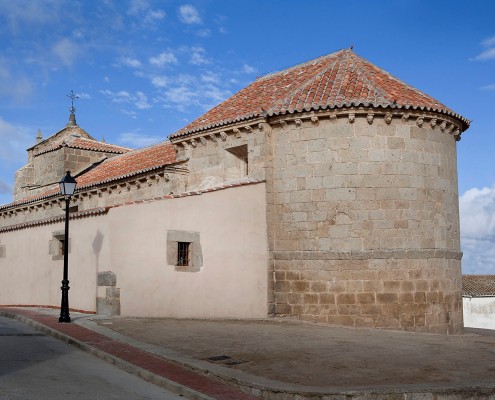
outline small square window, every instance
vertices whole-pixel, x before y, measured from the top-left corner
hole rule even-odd
[[[190,243],[188,242],[178,242],[177,253],[178,257],[177,258],[177,266],[189,266],[189,251]]]
[[[169,230],[167,233],[167,248],[166,253],[167,265],[174,266],[176,271],[181,272],[199,272],[203,265],[203,259],[199,232]]]

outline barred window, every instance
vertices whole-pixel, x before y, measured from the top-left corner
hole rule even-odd
[[[188,242],[178,242],[177,255],[178,255],[177,260],[177,266],[189,266],[189,251],[190,243]]]
[[[167,265],[174,267],[175,271],[182,272],[199,272],[203,265],[203,259],[199,232],[173,230],[169,230],[167,233],[167,248],[166,253]]]

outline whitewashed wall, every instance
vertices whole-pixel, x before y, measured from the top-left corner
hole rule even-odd
[[[265,185],[261,183],[227,189],[190,197],[164,200],[112,208],[107,215],[70,221],[71,248],[69,262],[70,308],[96,312],[97,272],[110,270],[117,274],[117,285],[120,289],[121,313],[126,316],[256,318],[267,317],[267,243]],[[39,305],[59,306],[63,261],[53,261],[48,249],[53,232],[64,230],[63,223],[42,226],[0,234],[0,245],[6,245],[6,258],[0,258],[0,304]],[[199,272],[179,272],[171,265],[167,265],[167,230],[181,230],[199,232],[203,256],[203,266]]]
[[[463,297],[464,326],[469,327],[487,329],[495,329],[495,296],[493,297],[475,297],[471,298],[467,297]]]

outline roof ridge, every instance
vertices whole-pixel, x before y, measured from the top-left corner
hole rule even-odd
[[[70,137],[65,139],[64,143],[73,142],[71,141],[79,140],[91,142],[94,142],[101,146],[110,147],[115,147],[120,148],[126,150],[133,150],[132,148],[128,147],[121,146],[116,144],[101,142],[93,138],[86,138],[78,136],[72,136]]]

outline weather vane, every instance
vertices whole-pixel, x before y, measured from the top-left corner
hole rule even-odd
[[[71,99],[71,106],[69,110],[71,114],[74,114],[76,110],[74,106],[74,100],[79,98],[79,96],[74,93],[72,89],[68,95],[65,95]]]

